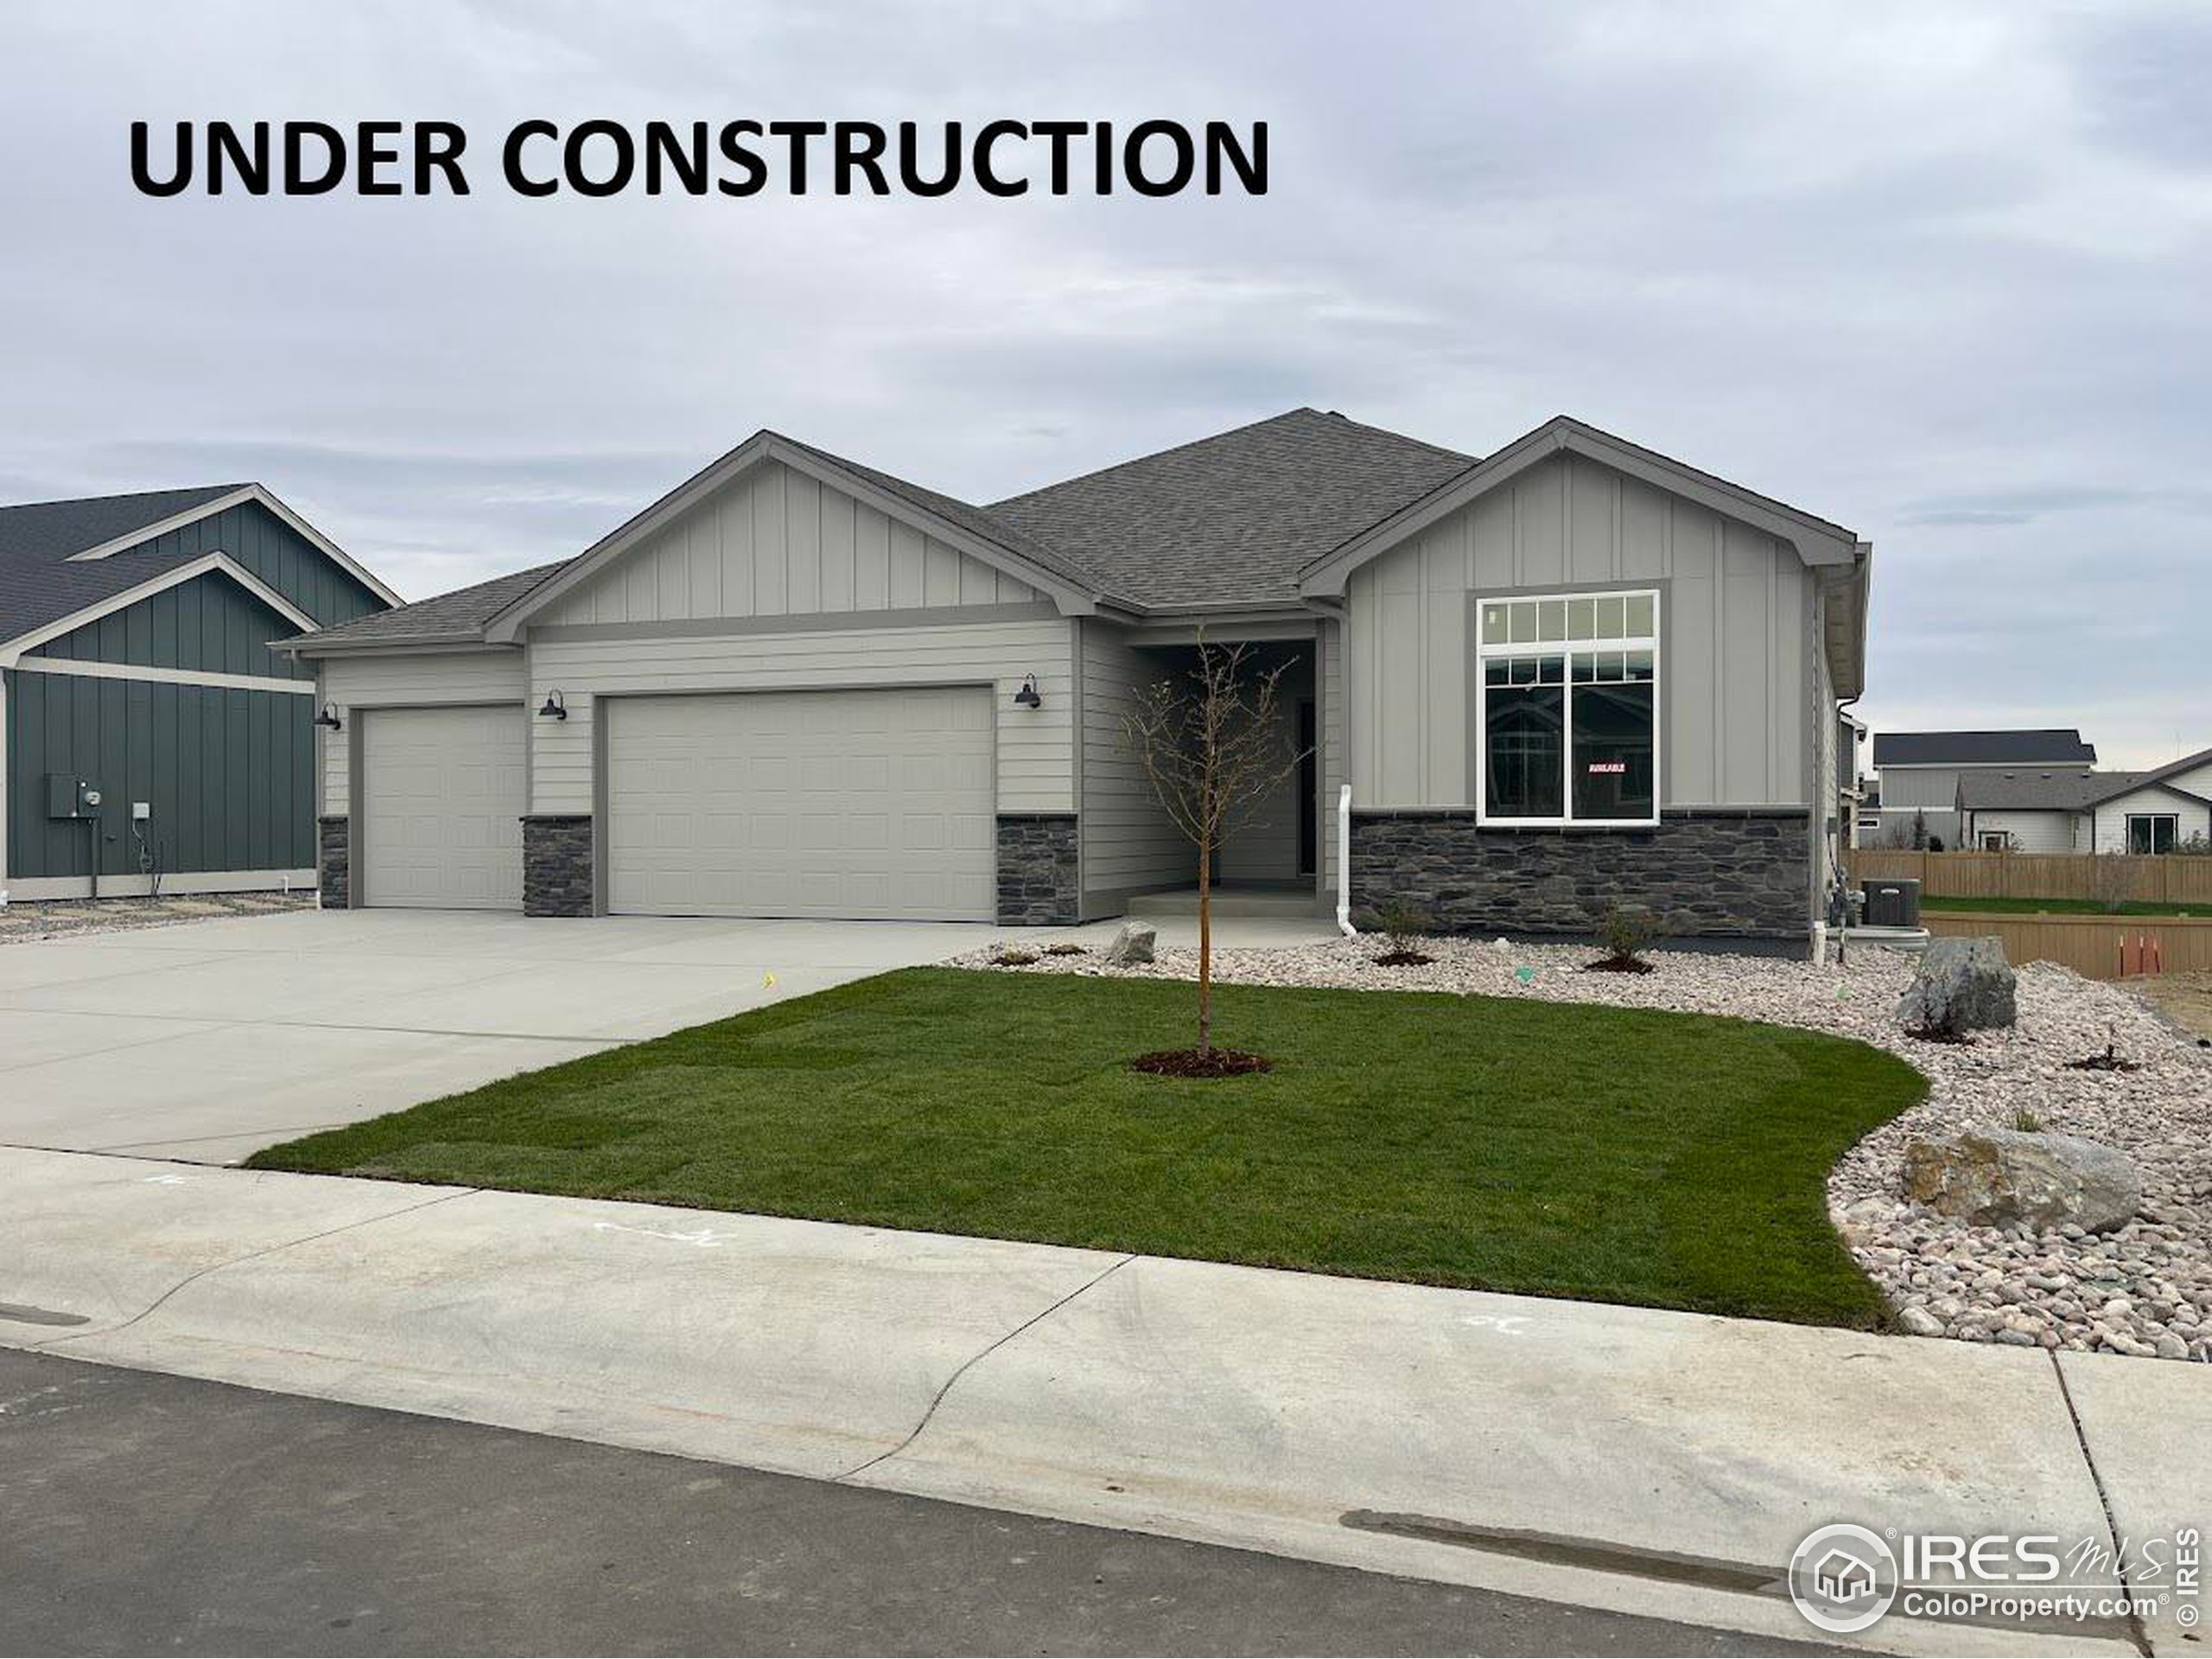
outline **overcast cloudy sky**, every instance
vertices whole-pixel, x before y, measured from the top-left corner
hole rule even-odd
[[[2212,499],[2212,9],[2187,6],[1649,4],[965,3],[243,5],[10,4],[0,12],[0,500],[258,478],[414,597],[575,551],[752,429],[767,424],[978,501],[1306,403],[1480,453],[1564,410],[1853,527],[1878,546],[1868,716],[1878,726],[2079,724],[2110,765],[2146,765],[2211,742]],[[497,140],[517,120],[1145,118],[1269,122],[1273,189],[1264,199],[518,199],[496,184]],[[140,197],[127,175],[130,120],[453,119],[467,127],[476,194],[466,200]]]

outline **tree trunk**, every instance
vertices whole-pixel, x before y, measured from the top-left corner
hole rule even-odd
[[[1198,1047],[1200,1053],[1211,1052],[1211,925],[1210,871],[1211,848],[1210,842],[1199,845],[1198,918]]]

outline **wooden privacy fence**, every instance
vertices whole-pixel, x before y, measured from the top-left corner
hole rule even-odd
[[[2137,901],[2212,905],[2212,856],[2003,853],[1971,851],[1930,853],[1885,849],[1854,849],[1846,855],[1853,887],[1869,877],[1918,879],[1924,896],[1968,899],[2106,899],[2113,895],[2100,889],[2100,877],[2125,869],[2129,887],[2124,897]]]
[[[2017,964],[2038,960],[2059,963],[2089,978],[2107,980],[2143,972],[2212,971],[2212,918],[2157,918],[1924,912],[1921,919],[1932,935],[1939,937],[1996,937],[2002,942],[2008,959]]]

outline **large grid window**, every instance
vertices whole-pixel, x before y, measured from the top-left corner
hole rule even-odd
[[[1481,601],[1477,652],[1482,815],[1488,821],[1549,824],[1581,823],[1649,824],[1656,821],[1658,597],[1654,592],[1626,592]]]

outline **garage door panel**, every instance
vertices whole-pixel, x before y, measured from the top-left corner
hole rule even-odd
[[[521,818],[525,803],[524,721],[519,707],[365,709],[357,714],[363,769],[361,875],[364,902],[372,906],[519,910],[522,903]]]
[[[993,733],[989,693],[980,689],[730,694],[607,699],[609,906],[619,912],[988,920],[995,912]]]

